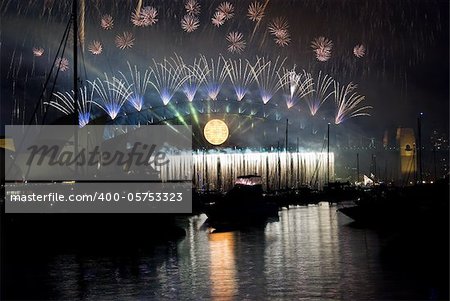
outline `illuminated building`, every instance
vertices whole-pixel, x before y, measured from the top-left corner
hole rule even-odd
[[[402,180],[410,181],[414,179],[414,175],[416,171],[415,140],[414,132],[412,128],[398,128],[396,137],[398,146],[400,150],[400,172]]]

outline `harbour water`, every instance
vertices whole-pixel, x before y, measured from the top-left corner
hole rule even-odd
[[[35,299],[58,299],[62,300],[81,299],[104,300],[108,299],[127,300],[281,300],[314,300],[418,299],[426,299],[436,297],[438,293],[425,279],[430,276],[412,272],[415,261],[405,265],[398,260],[386,259],[384,248],[388,242],[374,231],[353,226],[351,220],[326,203],[315,206],[297,207],[281,210],[279,220],[274,220],[261,227],[232,232],[210,233],[211,229],[204,226],[205,215],[182,218],[179,222],[186,230],[186,236],[178,241],[158,245],[150,249],[124,254],[94,253],[71,253],[43,256],[38,264],[34,258],[31,265],[25,259],[15,266],[7,288],[8,293],[20,299],[31,297]],[[130,229],[130,231],[141,231],[145,240],[145,229]]]

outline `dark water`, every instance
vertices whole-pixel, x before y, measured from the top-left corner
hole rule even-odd
[[[200,300],[204,299],[223,300],[276,300],[347,299],[351,300],[374,299],[424,299],[436,297],[436,290],[424,280],[427,276],[416,274],[408,266],[416,263],[402,260],[384,259],[384,245],[389,242],[373,231],[354,227],[348,224],[352,221],[336,211],[336,207],[320,206],[299,207],[280,211],[280,221],[269,223],[264,227],[249,230],[210,234],[208,229],[202,226],[206,217],[202,215],[180,221],[185,226],[187,234],[184,239],[132,255],[84,254],[67,254],[48,257],[40,263],[25,263],[17,269],[22,271],[15,296],[71,300],[69,299],[118,300],[136,299],[143,300]]]

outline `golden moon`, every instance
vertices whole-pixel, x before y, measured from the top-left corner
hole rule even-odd
[[[229,133],[228,127],[225,122],[219,119],[213,119],[209,121],[208,121],[204,128],[204,135],[206,139],[210,144],[215,145],[221,145],[227,140]]]

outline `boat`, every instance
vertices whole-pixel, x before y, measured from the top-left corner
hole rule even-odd
[[[278,206],[264,198],[261,177],[257,175],[246,175],[237,177],[234,187],[226,193],[223,198],[219,198],[205,210],[208,217],[206,223],[216,231],[225,231],[245,227],[263,225],[271,218],[278,219]]]
[[[448,219],[449,192],[448,179],[444,179],[432,184],[419,184],[412,186],[400,187],[380,186],[368,191],[352,204],[348,206],[344,206],[338,209],[338,211],[354,220],[357,224],[374,228],[381,228],[404,227],[416,222],[430,222],[438,217]]]

